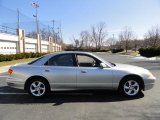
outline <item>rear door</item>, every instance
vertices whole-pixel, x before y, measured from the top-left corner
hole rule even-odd
[[[49,59],[48,61],[43,68],[43,73],[49,81],[51,85],[51,88],[54,89],[75,89],[76,87],[76,76],[77,68],[75,62],[75,55],[73,54],[59,54],[61,55],[57,55]]]

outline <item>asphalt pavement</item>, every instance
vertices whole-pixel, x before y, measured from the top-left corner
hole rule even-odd
[[[129,56],[111,55],[103,53],[97,54],[106,60],[117,63],[122,63],[135,65],[149,69],[157,79],[154,88],[145,92],[136,98],[132,99],[127,98],[120,96],[117,92],[113,91],[80,91],[58,92],[54,92],[50,94],[47,98],[41,99],[34,99],[28,95],[25,91],[16,89],[10,88],[6,85],[5,81],[7,73],[5,72],[0,74],[0,120],[160,120],[160,64],[160,60],[146,60],[132,59],[135,57]]]

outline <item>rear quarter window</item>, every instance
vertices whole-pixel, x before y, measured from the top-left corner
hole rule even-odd
[[[43,58],[45,56],[41,56],[43,57],[40,57],[28,63],[28,65],[31,65]]]

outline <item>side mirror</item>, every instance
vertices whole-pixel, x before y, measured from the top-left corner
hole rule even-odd
[[[103,68],[107,67],[105,63],[100,63],[100,68],[102,68],[103,70]]]

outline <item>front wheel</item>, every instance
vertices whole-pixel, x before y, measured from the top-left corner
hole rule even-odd
[[[40,98],[45,96],[49,91],[48,87],[49,89],[47,82],[46,82],[42,80],[32,80],[28,85],[28,91],[30,95],[36,98]]]
[[[125,80],[125,81],[121,83],[120,88],[120,92],[124,95],[129,97],[133,97],[139,95],[141,91],[141,87],[139,82],[137,80],[129,79],[127,80]]]

